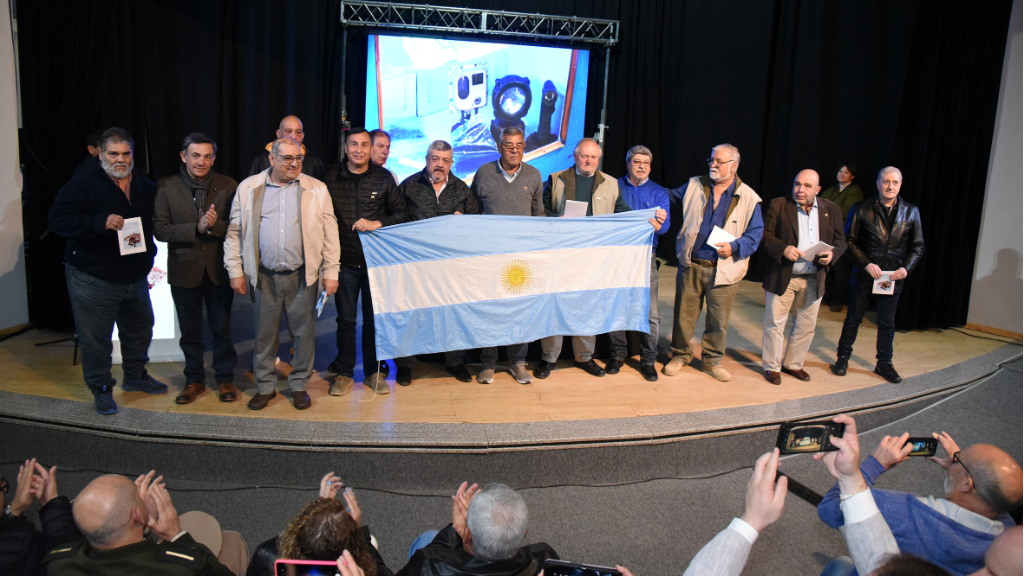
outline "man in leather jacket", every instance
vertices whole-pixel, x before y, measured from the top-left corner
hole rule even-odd
[[[893,295],[876,294],[878,330],[875,373],[894,383],[902,382],[892,363],[895,313],[904,281],[920,260],[924,251],[924,241],[918,207],[898,198],[903,174],[896,168],[888,165],[879,172],[877,181],[878,199],[861,202],[853,209],[847,234],[848,252],[858,271],[851,295],[849,307],[838,344],[837,362],[830,368],[835,375],[845,376],[857,334],[876,280],[882,277],[883,272],[891,272],[889,279],[895,282]]]

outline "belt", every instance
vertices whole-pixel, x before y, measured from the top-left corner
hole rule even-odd
[[[284,271],[277,271],[267,268],[261,264],[259,266],[259,272],[263,274],[278,275],[289,275],[303,269],[304,265],[294,270]]]
[[[702,259],[691,258],[691,263],[695,264],[702,267],[708,268],[712,268],[717,267],[718,262],[716,261],[700,260]]]

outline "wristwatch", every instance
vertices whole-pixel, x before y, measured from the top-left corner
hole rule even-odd
[[[3,515],[5,519],[12,520],[18,517],[11,511],[11,508],[9,504],[4,507]]]

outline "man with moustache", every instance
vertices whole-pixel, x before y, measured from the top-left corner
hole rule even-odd
[[[475,174],[471,188],[483,214],[511,215],[536,217],[545,215],[543,203],[543,181],[539,170],[523,161],[525,146],[524,134],[519,128],[505,127],[500,134],[499,159],[481,166]],[[526,368],[526,359],[529,343],[508,345],[507,352],[510,373],[519,384],[529,384],[534,380]],[[498,355],[497,347],[486,347],[481,350],[481,370],[477,377],[478,383],[487,384],[492,383]]]
[[[299,118],[293,115],[289,115],[282,119],[276,132],[276,138],[290,138],[296,141],[300,147],[300,152],[304,157],[301,168],[301,173],[311,176],[319,180],[323,180],[324,166],[319,157],[307,149],[303,142],[305,134],[302,122]],[[265,150],[256,155],[252,163],[249,174],[251,176],[267,170],[271,165],[270,159],[273,142],[266,144]]]
[[[229,402],[237,399],[237,392],[232,385],[237,356],[231,338],[231,312],[233,295],[224,261],[223,245],[237,182],[212,170],[216,157],[217,145],[208,135],[196,132],[185,137],[180,154],[183,163],[178,174],[161,180],[157,191],[154,220],[154,233],[157,239],[168,243],[168,278],[181,332],[179,343],[185,357],[185,386],[175,400],[177,404],[189,404],[205,389],[204,348],[202,332],[203,306],[205,301],[208,324],[213,336],[213,364],[220,402]]]
[[[818,310],[823,296],[827,267],[843,254],[846,248],[843,217],[840,206],[817,195],[820,189],[818,173],[810,169],[799,172],[794,180],[792,195],[771,200],[765,216],[761,248],[769,259],[762,284],[766,294],[766,302],[762,343],[762,363],[765,380],[774,385],[781,384],[781,372],[807,382],[811,378],[803,368],[804,360],[813,339]],[[831,251],[810,256],[803,252],[821,241],[833,247]],[[787,347],[784,331],[791,309],[795,306],[797,310]]]
[[[702,345],[703,371],[719,381],[726,382],[732,377],[721,365],[727,342],[728,321],[740,280],[744,277],[752,254],[756,251],[761,239],[763,228],[759,196],[737,176],[740,155],[738,149],[730,144],[721,144],[714,147],[708,160],[709,174],[690,178],[681,200],[682,226],[676,240],[679,267],[677,275],[672,346],[673,357],[663,368],[664,375],[675,376],[693,359],[692,338],[701,309],[706,301],[707,309]],[[721,228],[736,239],[729,242],[716,242],[714,247],[706,244],[715,227]]]
[[[391,175],[385,169],[371,161],[372,138],[364,128],[353,128],[345,139],[345,159],[327,169],[324,178],[333,204],[340,241],[340,254],[339,289],[335,297],[337,309],[337,356],[327,369],[337,375],[328,392],[337,396],[344,395],[353,383],[356,354],[356,320],[360,295],[363,320],[361,344],[363,358],[364,384],[379,394],[391,393],[386,381],[386,373],[376,358],[374,316],[366,263],[358,234],[406,221],[405,203]]]
[[[329,296],[338,290],[338,229],[327,189],[323,183],[301,172],[303,158],[299,144],[291,138],[281,138],[274,141],[271,151],[271,167],[267,172],[248,177],[239,184],[231,208],[231,214],[224,244],[224,261],[233,291],[241,296],[252,292],[255,339],[253,372],[258,391],[246,405],[252,410],[262,410],[276,395],[277,378],[275,363],[282,314],[286,317],[289,331],[293,338],[294,352],[288,382],[295,409],[303,410],[312,406],[306,387],[314,369],[316,306],[321,289]]]
[[[877,199],[856,204],[850,216],[850,226],[847,235],[848,251],[858,270],[855,287],[851,291],[849,306],[838,345],[836,363],[830,368],[834,375],[845,376],[858,330],[868,306],[868,297],[875,296],[877,315],[876,365],[873,371],[892,383],[899,383],[902,379],[892,364],[896,309],[905,279],[921,259],[924,249],[923,233],[918,207],[898,198],[903,178],[899,168],[888,166],[879,171],[876,183],[878,194]],[[874,280],[880,279],[883,271],[891,271],[890,280],[895,281],[894,295],[872,294]]]
[[[382,129],[376,129],[369,132],[373,145],[371,152],[371,161],[379,166],[384,167],[392,175],[395,180],[396,185],[400,183],[397,173],[385,166],[390,153],[391,141],[390,135]]]
[[[118,409],[112,394],[116,382],[111,375],[112,333],[116,323],[121,348],[123,376],[122,387],[125,391],[140,391],[153,394],[166,392],[168,386],[153,379],[146,370],[154,320],[149,293],[148,275],[153,266],[156,249],[153,237],[153,219],[156,184],[141,174],[133,173],[133,138],[125,129],[114,127],[103,132],[100,143],[100,165],[74,178],[59,191],[49,212],[49,226],[52,231],[68,239],[65,255],[66,277],[82,358],[83,378],[94,396],[95,408],[102,415],[115,414]],[[140,217],[145,252],[121,255],[118,234],[126,219]]]
[[[480,210],[478,204],[469,187],[460,179],[450,172],[453,159],[453,151],[451,145],[443,140],[436,140],[429,145],[426,155],[426,165],[425,169],[405,179],[399,188],[405,204],[407,222],[447,215],[479,214]],[[473,379],[464,364],[464,350],[445,352],[446,370],[461,382],[469,382]],[[415,357],[404,357],[394,359],[397,368],[396,383],[406,386],[412,382],[412,368],[415,364]]]

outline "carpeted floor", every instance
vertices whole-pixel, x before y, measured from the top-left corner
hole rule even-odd
[[[619,562],[630,567],[636,576],[680,575],[699,548],[742,512],[745,486],[751,471],[747,468],[704,479],[660,479],[619,486],[521,487],[531,513],[528,541],[547,541],[567,560],[608,565]],[[1022,366],[1019,358],[978,384],[895,423],[862,434],[862,449],[866,457],[882,436],[908,431],[915,436],[945,430],[963,447],[980,441],[997,445],[1022,461]],[[246,485],[235,473],[225,485],[223,470],[212,467],[197,480],[167,479],[178,512],[200,509],[217,516],[224,528],[242,531],[251,547],[279,532],[304,504],[314,498],[320,471],[308,481],[308,487],[255,487],[260,476],[257,464],[252,474],[254,483]],[[765,530],[754,547],[744,575],[817,574],[832,557],[846,552],[840,535],[819,522],[814,506],[790,493],[782,520]],[[394,570],[404,565],[408,544],[422,531],[444,527],[450,520],[450,500],[444,492],[420,496],[383,492],[366,485],[357,491],[366,522],[379,541],[382,554]],[[943,470],[923,459],[913,459],[880,477],[879,487],[942,496]],[[821,495],[833,484],[822,464],[802,455],[785,459],[782,469],[787,475]],[[122,470],[135,469],[168,454],[168,447],[153,443],[124,457]],[[100,471],[84,470],[59,472],[61,493],[74,495]],[[8,462],[25,451],[8,445],[0,447],[2,476],[13,479],[18,467]],[[346,459],[343,454],[323,454],[321,470],[346,474]],[[385,485],[390,475],[415,476],[415,470],[376,470],[372,473]],[[35,445],[37,453],[57,456],[61,446]],[[452,458],[451,476],[459,478],[459,458]],[[372,459],[360,457],[358,466],[372,467]],[[609,459],[607,466],[638,465]],[[573,466],[573,457],[566,457],[562,465]],[[100,459],[98,466],[107,467],[111,461]],[[573,451],[583,458],[586,451]]]

